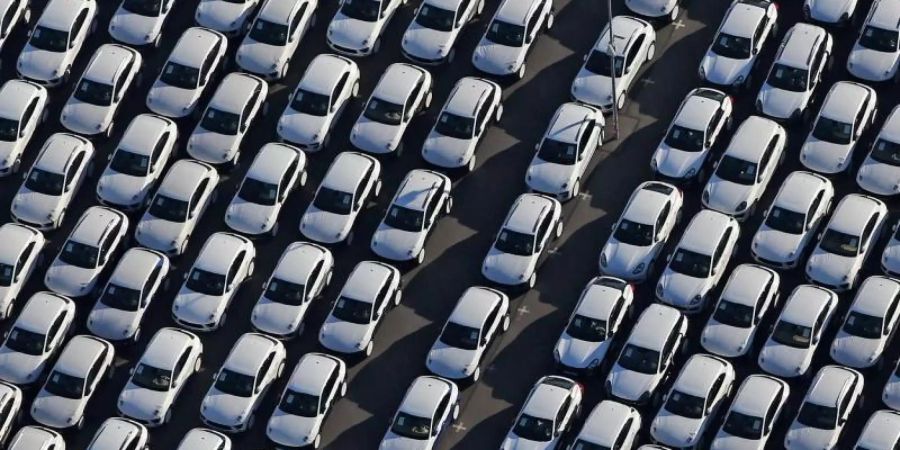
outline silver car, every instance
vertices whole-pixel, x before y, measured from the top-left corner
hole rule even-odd
[[[524,78],[526,71],[526,56],[541,30],[548,31],[552,28],[554,21],[553,0],[503,0],[488,25],[486,31],[473,52],[472,61],[473,66],[480,71],[497,76],[512,76],[518,79]]]
[[[86,450],[117,450],[124,449],[149,450],[148,439],[149,441],[149,433],[145,426],[128,418],[113,417],[105,420],[97,430]]]
[[[760,368],[782,379],[804,375],[810,368],[813,357],[824,332],[828,327],[837,306],[838,298],[834,292],[817,286],[809,285],[800,285],[793,290],[784,305],[771,333],[760,352],[757,361]]]
[[[194,19],[198,25],[223,33],[230,37],[235,37],[246,32],[250,25],[252,17],[261,0],[201,0],[194,14]]]
[[[35,383],[43,374],[46,365],[62,347],[63,343],[72,330],[75,313],[75,304],[71,299],[49,292],[38,292],[31,297],[22,309],[15,321],[4,335],[4,341],[0,348],[0,379],[21,386]]]
[[[350,56],[367,56],[377,52],[380,48],[382,35],[395,13],[404,4],[402,0],[341,0],[339,8],[329,24],[326,34],[326,41],[330,48],[336,52]]]
[[[895,0],[874,0],[856,41],[849,54],[846,65],[848,72],[855,77],[872,82],[888,81],[896,78],[900,59],[900,49],[896,37],[900,31],[900,3]]]
[[[41,253],[46,241],[42,233],[30,227],[13,223],[7,223],[0,226],[0,320],[11,318],[15,302],[23,288],[31,277],[35,269],[43,259]]]
[[[412,448],[423,450],[433,450],[441,432],[448,428],[458,418],[459,410],[458,396],[459,390],[455,383],[445,379],[433,376],[419,376],[412,382],[395,414],[390,427],[379,445],[379,450],[402,450]]]
[[[708,50],[701,61],[698,73],[701,80],[726,88],[747,89],[753,86],[752,74],[758,62],[757,56],[767,43],[777,32],[778,6],[774,1],[764,0],[738,0],[732,2],[719,27]]]
[[[18,57],[16,68],[20,78],[28,79],[49,87],[54,87],[65,83],[69,78],[73,64],[89,34],[95,31],[97,24],[96,18],[98,6],[96,0],[49,0],[29,35],[29,39]]]
[[[430,107],[432,99],[432,76],[428,71],[414,65],[403,63],[395,63],[386,68],[362,112],[351,130],[350,142],[356,149],[375,154],[401,154],[405,133],[413,118],[423,113]]]
[[[581,407],[583,392],[582,386],[570,379],[558,376],[545,376],[537,381],[529,393],[512,426],[501,445],[499,450],[550,450],[557,449],[572,426]]]
[[[143,46],[148,45],[158,49],[160,44],[163,28],[176,0],[160,0],[154,1],[132,0],[123,0],[110,20],[108,31],[112,38],[127,45],[136,46]]]
[[[857,185],[864,190],[875,195],[886,196],[894,196],[900,193],[900,108],[895,107],[885,120],[878,134],[875,138],[868,154],[859,169],[856,177]],[[898,10],[900,10],[900,2],[898,2]]]
[[[291,60],[302,38],[315,23],[318,0],[266,0],[263,4],[237,50],[236,55],[237,65],[245,71],[256,74],[268,80],[282,79],[288,72]]]
[[[48,92],[43,86],[29,81],[21,80],[9,80],[0,87],[0,98],[5,99],[0,106],[0,120],[4,125],[0,138],[0,177],[16,173],[20,170],[22,157],[32,138],[38,126],[44,122],[49,113],[45,110],[48,100]]]
[[[853,153],[863,134],[873,123],[877,112],[877,95],[874,89],[859,83],[848,81],[839,81],[831,86],[823,102],[809,134],[800,150],[800,161],[807,169],[826,174],[834,174],[850,170],[852,166]]]
[[[452,63],[456,52],[454,46],[463,28],[481,14],[485,5],[485,0],[425,0],[417,9],[414,17],[405,31],[401,43],[401,51],[405,57],[415,63],[428,64]]]
[[[891,278],[876,275],[868,278],[862,283],[857,291],[849,310],[831,346],[830,355],[839,364],[859,369],[864,369],[884,365],[884,354],[888,349],[900,319],[900,304],[900,282]]]

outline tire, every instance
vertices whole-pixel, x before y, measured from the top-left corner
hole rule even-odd
[[[285,364],[282,362],[278,368],[278,369],[276,372],[276,378],[280,378],[282,375],[284,370]]]
[[[545,32],[549,32],[552,28],[554,24],[554,13],[551,8],[551,10],[547,16],[545,26]]]
[[[648,62],[652,60],[655,55],[655,41],[651,43],[649,47],[648,46],[646,61]]]
[[[425,258],[425,252],[424,247],[416,256],[415,261],[416,265],[420,265],[424,262]]]
[[[616,107],[618,110],[622,110],[624,106],[625,98],[625,94],[624,92],[620,94],[616,103]]]
[[[351,90],[351,97],[353,98],[357,98],[359,94],[359,83],[360,82],[356,81],[353,86]]]
[[[426,96],[421,111],[422,112],[426,111],[431,105],[433,95],[430,89]]]
[[[112,137],[114,126],[114,122],[110,122],[110,123],[106,129],[104,135],[105,138],[108,139]]]
[[[364,351],[366,357],[371,356],[372,352],[373,354],[374,341],[370,340]]]
[[[13,308],[14,303],[11,301],[10,302],[5,309],[0,317],[0,320],[4,320],[10,318],[12,314]]]
[[[676,4],[673,8],[669,15],[669,20],[670,22],[674,22],[677,20],[680,13],[680,5]]]
[[[313,441],[312,446],[312,448],[317,449],[320,447],[321,443],[321,434],[318,434]]]
[[[536,284],[536,273],[532,273],[527,282],[527,288],[530,289],[534,288]]]
[[[286,77],[288,73],[291,61],[290,59],[287,59],[284,64],[281,71],[280,76],[282,78]]]
[[[459,403],[456,403],[453,408],[453,410],[451,416],[452,421],[456,421],[458,419],[460,410]]]
[[[377,179],[375,187],[373,191],[372,197],[377,197],[380,193],[382,186],[382,181]]]
[[[563,232],[563,226],[564,228],[562,221],[560,220],[557,224],[557,225],[554,231],[554,235],[556,239],[560,238],[562,236]]]
[[[482,15],[484,7],[484,1],[480,1],[476,7],[476,11],[475,12],[474,17],[479,17]]]
[[[476,383],[480,378],[480,367],[476,366],[475,370],[470,377],[472,383]]]
[[[495,110],[494,119],[495,122],[499,123],[503,115],[504,110],[503,105],[502,103],[499,103],[496,108]]]
[[[469,160],[466,166],[466,171],[470,172],[474,171],[476,167],[476,155],[473,154],[469,159]]]
[[[246,429],[248,430],[253,428],[255,424],[255,414],[251,414],[249,418],[248,419]]]
[[[398,306],[401,302],[402,298],[402,289],[398,288],[396,291],[392,300],[394,307]],[[424,249],[423,252],[424,254]]]
[[[152,42],[152,44],[151,44],[154,49],[158,49],[160,46],[162,34],[161,32],[159,33],[158,33],[156,37]]]
[[[346,381],[342,383],[338,394],[340,398],[342,398],[346,396],[347,389],[347,385]]]
[[[137,344],[140,338],[141,332],[141,328],[138,328],[134,333],[130,340],[132,345],[133,344]]]
[[[579,179],[575,181],[571,190],[570,198],[575,199],[573,198],[577,198],[580,193],[581,186],[580,185],[580,179]]]
[[[199,372],[202,368],[202,352],[197,358],[195,361],[194,368],[194,373],[195,373]]]
[[[515,74],[518,80],[522,80],[525,76],[526,70],[526,64],[524,61]]]
[[[453,204],[453,197],[448,196],[444,204],[444,213],[445,215],[449,215],[452,210]]]
[[[254,273],[255,269],[255,259],[250,262],[247,272],[247,274],[246,278],[248,279],[252,277]]]
[[[190,235],[189,235],[185,237],[185,238],[182,242],[181,248],[178,251],[178,255],[182,255],[186,252],[190,238]]]

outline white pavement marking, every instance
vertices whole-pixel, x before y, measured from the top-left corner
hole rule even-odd
[[[457,422],[452,425],[451,428],[453,428],[454,432],[458,433],[461,432],[466,431],[467,429],[463,424],[462,422]]]
[[[673,23],[673,25],[676,29],[677,30],[686,26],[686,24],[680,19],[679,19]]]
[[[639,82],[645,85],[651,85],[655,84],[655,81],[650,78],[643,78],[639,80]]]
[[[530,311],[524,304],[517,309],[517,311],[519,315],[528,314]]]

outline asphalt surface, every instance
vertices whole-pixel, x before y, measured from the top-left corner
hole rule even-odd
[[[350,361],[348,395],[336,404],[324,426],[322,445],[330,449],[375,449],[406,389],[414,377],[425,373],[424,357],[461,293],[469,286],[485,283],[480,274],[480,264],[510,204],[524,189],[524,174],[536,143],[557,106],[567,100],[570,83],[607,19],[604,1],[557,0],[555,28],[538,38],[529,59],[526,79],[504,86],[505,113],[500,123],[491,127],[479,148],[478,167],[472,174],[455,177],[453,214],[439,221],[428,244],[426,264],[405,273],[403,303],[385,316],[375,338],[375,353],[364,361]],[[619,138],[596,153],[582,197],[565,204],[565,230],[540,269],[535,289],[512,298],[512,325],[494,344],[482,364],[482,380],[463,389],[459,420],[440,437],[439,449],[497,449],[532,384],[540,377],[554,372],[552,349],[584,284],[597,272],[597,255],[633,187],[650,177],[649,158],[683,96],[698,83],[695,70],[728,4],[724,1],[693,0],[677,23],[658,28],[656,58],[644,68],[622,113]],[[358,61],[362,72],[361,95],[343,114],[328,149],[312,155],[308,186],[293,193],[281,215],[280,230],[275,238],[257,241],[257,270],[230,308],[228,324],[221,330],[204,336],[204,367],[178,401],[171,424],[151,432],[152,448],[173,450],[187,430],[200,425],[199,406],[214,373],[240,334],[250,331],[249,314],[271,269],[287,243],[302,239],[297,231],[300,216],[336,152],[349,149],[348,132],[381,73],[391,63],[401,61],[400,38],[415,9],[409,3],[393,18],[378,54]],[[271,85],[266,114],[254,124],[245,143],[241,166],[220,182],[218,201],[210,207],[193,237],[187,254],[176,260],[169,289],[154,299],[145,320],[140,344],[117,352],[115,378],[102,385],[90,403],[84,432],[67,436],[71,448],[84,449],[101,421],[115,413],[116,400],[131,367],[156,329],[173,325],[169,308],[182,276],[209,234],[226,229],[223,212],[256,149],[275,138],[275,123],[309,60],[328,51],[323,34],[338,2],[320,3],[317,25],[303,38],[287,79]],[[317,331],[342,283],[357,262],[372,258],[368,241],[400,180],[411,169],[426,166],[417,152],[445,98],[459,77],[476,74],[468,59],[499,1],[489,1],[482,17],[463,32],[453,65],[430,69],[435,79],[433,109],[414,120],[405,138],[405,154],[383,165],[384,188],[377,202],[368,206],[357,222],[353,246],[333,249],[336,262],[334,283],[307,314],[304,335],[287,343],[289,371],[304,353],[322,350],[317,341]],[[117,117],[113,139],[97,143],[96,169],[69,210],[63,229],[49,233],[48,256],[53,256],[84,209],[96,203],[94,190],[99,171],[131,117],[146,111],[144,98],[163,61],[183,30],[191,25],[198,0],[178,0],[165,28],[160,51],[144,50],[143,78]],[[887,377],[887,370],[866,372],[865,402],[852,416],[839,448],[849,448],[871,412],[883,408],[879,395]],[[50,120],[37,131],[25,155],[22,168],[29,167],[46,137],[60,130],[59,111],[72,89],[72,82],[51,92]],[[265,424],[286,381],[285,375],[269,393],[252,430],[233,439],[237,449],[265,449]],[[785,30],[800,18],[800,2],[782,2],[778,36],[761,55],[755,79],[758,87]],[[80,74],[96,47],[111,40],[105,30],[118,1],[100,0],[100,27],[84,47],[72,74]],[[834,67],[827,73],[820,95],[835,81],[849,78],[843,66],[855,35],[852,30],[835,30]],[[798,153],[807,128],[792,127],[785,165],[779,169],[761,204],[767,206],[784,176],[800,167]],[[24,27],[17,30],[0,53],[3,80],[15,77],[14,62],[25,40]],[[805,392],[807,380],[791,381],[792,395],[772,442],[776,449]],[[879,86],[879,115],[869,140],[900,96],[891,86]],[[8,221],[8,205],[21,180],[16,177],[0,180],[0,221]],[[603,375],[585,381],[584,417],[603,396]],[[748,242],[760,221],[759,213],[743,225],[739,257],[730,265],[749,261]],[[750,114],[756,89],[735,97],[736,124]],[[691,319],[689,353],[700,351],[698,339],[707,312]],[[814,369],[828,363],[828,350],[837,322],[822,340]],[[800,270],[782,275],[782,296],[804,281]],[[700,208],[699,187],[686,190],[686,218]],[[749,374],[760,372],[754,358],[735,362],[739,381]],[[81,334],[94,299],[81,299],[78,306],[77,329]],[[635,295],[639,310],[651,302],[654,277]],[[850,177],[836,180],[838,196],[858,190]],[[42,288],[43,270],[38,270],[20,299]],[[647,442],[649,425],[655,411],[643,410],[642,443]],[[873,254],[866,275],[875,273],[883,239]],[[192,132],[193,121],[179,123],[182,137]],[[843,295],[838,317],[847,309],[853,294]],[[46,1],[32,2],[34,19]],[[861,0],[858,9],[864,15],[872,0]],[[613,13],[624,13],[623,1],[616,0]],[[897,345],[888,353],[890,364],[897,360]],[[238,41],[232,40],[228,58],[232,58]],[[761,326],[767,327],[775,317],[773,312]],[[894,214],[898,203],[891,199],[889,206]],[[857,150],[856,167],[865,154]],[[670,248],[680,235],[680,228],[670,241]],[[677,358],[679,369],[688,355]],[[35,393],[29,392],[26,407]]]

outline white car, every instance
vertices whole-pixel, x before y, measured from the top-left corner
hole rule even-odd
[[[161,41],[163,28],[176,0],[123,0],[110,20],[108,28],[109,35],[115,40],[131,46],[151,46],[158,49]]]
[[[900,363],[899,363],[890,374],[882,392],[881,399],[883,403],[892,409],[900,411]]]
[[[135,116],[120,139],[97,183],[96,194],[100,203],[125,211],[134,211],[147,206],[152,196],[152,192],[160,178],[164,169],[177,150],[178,130],[177,125],[170,119],[153,114],[146,113]]]
[[[347,371],[346,364],[339,358],[321,353],[306,353],[297,364],[288,380],[280,399],[266,426],[266,437],[276,446],[287,446],[293,448],[308,446],[315,449],[320,447],[323,422],[335,403],[346,394],[347,385],[346,378]]]
[[[765,450],[774,428],[779,422],[790,393],[790,389],[787,383],[778,378],[759,374],[754,374],[745,378],[738,389],[724,418],[723,423],[711,443],[710,450]]]
[[[5,99],[0,106],[0,177],[17,173],[21,167],[22,158],[39,124],[43,123],[48,114],[45,109],[48,101],[48,92],[43,86],[29,81],[21,80],[9,80],[0,87],[0,98]],[[23,0],[19,4],[26,4]]]
[[[184,435],[176,450],[232,450],[232,443],[230,438],[226,435],[217,431],[204,428],[194,428]]]
[[[416,377],[408,388],[394,416],[390,426],[379,446],[379,450],[394,450],[412,448],[424,450],[433,450],[442,432],[450,428],[451,423],[457,420],[460,409],[458,395],[460,391],[454,382],[438,377],[428,375]]]
[[[824,366],[812,381],[797,414],[784,439],[785,450],[835,449],[846,424],[861,400],[864,381],[863,375],[855,370],[840,366]]]
[[[658,19],[663,18],[673,23],[678,18],[683,0],[625,0],[625,6],[632,12],[641,16]]]
[[[900,412],[889,410],[880,410],[873,413],[869,418],[853,449],[858,450],[870,449],[875,450],[889,450],[900,445]]]
[[[30,298],[4,336],[4,341],[0,349],[0,380],[21,386],[33,384],[42,376],[45,368],[59,350],[72,330],[75,314],[75,304],[71,299],[49,292],[38,292]]]
[[[402,54],[408,59],[416,63],[432,65],[445,63],[451,65],[455,56],[455,44],[463,28],[481,15],[485,5],[485,0],[425,0],[416,10],[415,16],[405,31],[401,43]]]
[[[445,169],[463,168],[471,172],[476,167],[476,150],[491,122],[499,122],[503,114],[502,89],[498,84],[485,78],[465,77],[458,81],[449,95],[423,145],[421,152],[423,159],[430,164]]]
[[[286,144],[276,143],[269,143],[260,148],[239,187],[226,210],[225,222],[232,230],[251,236],[256,236],[266,233],[275,235],[279,227],[278,218],[289,194],[305,185],[307,160],[305,155],[300,149]]]
[[[531,193],[520,195],[512,205],[482,264],[481,273],[489,281],[502,285],[530,289],[535,286],[538,267],[552,240],[558,239],[562,234],[563,229],[562,216],[562,207],[559,201],[552,197]]]
[[[69,205],[78,192],[89,171],[94,151],[94,145],[85,138],[67,133],[56,133],[47,138],[40,152],[28,172],[24,174],[24,181],[13,198],[11,204],[11,218],[18,223],[31,226],[42,231],[57,229],[62,223]]]
[[[740,220],[745,220],[752,216],[774,173],[784,159],[787,137],[786,130],[775,122],[758,116],[751,116],[738,127],[721,158],[715,164],[715,169],[702,192],[701,201],[705,207],[733,216]]]
[[[258,299],[251,313],[251,324],[254,329],[278,338],[288,338],[302,334],[305,327],[303,320],[313,300],[320,297],[331,281],[334,265],[334,258],[329,250],[319,245],[306,242],[295,242],[288,245],[279,259],[269,278],[264,285],[264,290]]]
[[[64,348],[42,387],[31,404],[30,415],[32,419],[42,425],[57,429],[73,428],[79,431],[83,426],[88,405],[100,386],[102,380],[111,377],[113,369],[114,351],[112,344],[94,336],[80,335],[72,338]]]
[[[58,432],[45,427],[33,425],[21,427],[9,443],[8,450],[65,450],[65,441],[62,435]]]
[[[779,298],[780,276],[771,269],[751,264],[741,264],[732,271],[716,305],[701,334],[701,345],[707,351],[726,358],[734,358],[744,356],[753,349],[760,323],[765,318],[768,311],[776,308]]]
[[[374,345],[374,335],[389,306],[398,306],[402,296],[400,271],[390,265],[374,261],[362,261],[356,265],[344,284],[320,330],[318,339],[321,345],[332,351],[345,354],[355,354],[362,353],[366,356],[371,356]]]
[[[350,132],[350,142],[356,149],[375,154],[392,154],[399,155],[403,147],[403,138],[410,123],[414,117],[425,112],[430,106],[432,99],[432,77],[428,71],[414,65],[403,63],[395,63],[385,69],[364,108]],[[370,0],[347,0],[351,1],[372,1]]]
[[[429,371],[442,377],[454,380],[469,378],[475,382],[480,378],[481,373],[480,364],[492,341],[496,340],[500,334],[508,329],[510,321],[509,312],[509,299],[507,295],[497,290],[479,286],[475,286],[466,289],[454,308],[429,352],[426,361],[426,366]]]
[[[603,400],[591,411],[578,435],[573,439],[572,449],[584,450],[596,448],[609,448],[630,449],[634,448],[642,422],[641,416],[635,408],[610,400]]]
[[[450,212],[453,202],[451,194],[452,182],[447,176],[435,171],[423,169],[416,169],[409,172],[400,184],[382,220],[373,234],[370,247],[375,254],[388,260],[402,262],[413,261],[420,265],[425,259],[425,245],[438,219]]]
[[[621,215],[612,227],[612,231],[600,253],[599,262],[600,273],[630,281],[641,282],[645,281],[653,271],[656,261],[667,242],[676,224],[680,222],[684,197],[681,191],[672,185],[654,181],[641,183],[632,193]]]
[[[895,107],[885,120],[880,131],[873,141],[871,149],[859,169],[856,178],[857,185],[864,190],[875,195],[886,196],[894,196],[900,193],[900,108]],[[900,2],[898,2],[898,13],[900,13]]]
[[[122,256],[88,316],[87,327],[90,332],[113,343],[125,341],[135,343],[139,340],[144,316],[152,301],[166,285],[165,279],[170,269],[170,263],[167,257],[159,252],[139,247],[132,247]]]
[[[49,87],[54,87],[65,83],[69,78],[73,64],[89,34],[93,33],[96,27],[98,5],[96,0],[49,0],[34,26],[30,31],[28,40],[18,57],[16,66],[18,77],[30,80]]]
[[[23,394],[21,389],[14,385],[0,381],[0,445],[6,444],[17,424],[16,423],[22,412],[21,409],[23,402]]]
[[[803,171],[795,171],[786,177],[768,210],[764,214],[764,219],[754,235],[751,246],[751,255],[757,262],[779,269],[793,269],[798,265],[809,244],[814,238],[830,212],[834,195],[834,187],[828,179],[820,175]]]
[[[891,236],[882,254],[880,263],[882,272],[889,276],[896,278],[900,278],[900,230],[900,221],[899,221],[893,225],[891,231]]]
[[[7,223],[0,226],[0,320],[11,318],[14,306],[22,290],[43,258],[41,253],[46,241],[42,233],[30,227],[13,223]]]
[[[787,31],[780,45],[774,61],[758,94],[755,105],[758,113],[780,120],[805,121],[811,116],[811,101],[827,67],[831,56],[833,41],[832,36],[821,27],[804,23],[797,23]]]
[[[641,67],[655,56],[655,45],[656,35],[652,25],[641,19],[629,16],[616,16],[603,29],[594,45],[584,59],[584,63],[572,83],[570,93],[574,100],[601,108],[605,112],[610,112],[613,107],[620,109],[624,108],[626,94],[635,82]],[[613,30],[613,42],[609,41],[611,25]],[[615,62],[613,67],[610,60],[611,53]],[[615,80],[615,93],[612,87],[613,76]]]
[[[595,152],[603,144],[605,120],[601,111],[588,105],[570,102],[563,104],[557,109],[540,142],[535,145],[536,152],[527,170],[525,180],[528,187],[531,191],[544,193],[555,197],[561,201],[576,198],[581,192],[582,180]]]
[[[377,52],[380,48],[382,34],[397,10],[404,4],[402,0],[343,0],[339,2],[340,6],[329,24],[326,34],[326,41],[329,47],[336,52],[350,56],[367,56]]]
[[[611,277],[600,277],[591,279],[583,290],[569,319],[554,348],[554,359],[560,372],[572,376],[590,376],[601,370],[602,366],[608,365],[607,356],[614,340],[623,330],[626,318],[631,315],[634,292],[633,287],[623,280]]]
[[[553,0],[503,0],[488,25],[485,33],[474,50],[472,58],[472,65],[480,71],[497,76],[511,76],[520,80],[525,77],[527,56],[541,29],[548,31],[552,28],[554,21]]]
[[[632,404],[656,406],[660,403],[662,395],[661,385],[668,379],[670,370],[674,364],[674,356],[681,350],[687,330],[687,318],[676,309],[653,302],[641,314],[631,331],[605,381],[606,392],[610,397]]]
[[[227,47],[227,39],[221,33],[201,27],[193,27],[186,30],[178,40],[149,91],[146,98],[146,106],[156,114],[172,118],[181,118],[195,113],[206,88],[213,84],[218,73],[222,68]]]
[[[288,72],[291,60],[303,37],[316,21],[317,0],[266,0],[256,16],[248,32],[244,37],[236,53],[236,61],[238,66],[245,71],[256,74],[267,80],[282,79]]]
[[[807,263],[805,273],[808,280],[839,292],[853,289],[859,277],[859,273],[872,250],[881,236],[888,212],[885,204],[878,199],[860,194],[848,194],[838,203]]]
[[[188,159],[181,159],[171,166],[150,202],[149,208],[145,211],[135,229],[135,240],[141,245],[164,253],[170,256],[183,254],[187,247],[191,234],[213,199],[219,176],[214,168],[204,163]]]
[[[857,0],[805,0],[802,8],[805,21],[816,22],[831,25],[852,26],[852,17],[857,6]]]
[[[719,283],[732,256],[737,250],[737,242],[740,230],[738,222],[733,218],[711,210],[704,209],[696,214],[688,225],[674,251],[669,255],[667,264],[656,285],[655,294],[657,300],[689,313],[696,313],[705,308],[711,293]]]
[[[894,279],[882,276],[873,276],[866,279],[860,286],[841,327],[832,344],[830,353],[832,358],[839,364],[859,369],[863,369],[882,364],[884,355],[897,327],[900,314],[898,308],[900,301],[900,282]]]
[[[343,242],[351,244],[353,235],[352,228],[358,216],[368,200],[377,198],[381,188],[381,163],[369,155],[353,152],[341,152],[333,161],[321,182],[312,200],[300,220],[300,234],[314,241],[327,244]]]
[[[500,450],[550,450],[558,448],[574,422],[580,410],[583,394],[582,386],[570,379],[558,376],[545,376],[538,380],[531,389],[511,428],[500,446]]]
[[[352,99],[356,99],[359,94],[360,71],[356,63],[346,57],[330,54],[319,54],[309,63],[305,71],[278,121],[276,129],[279,139],[297,146],[308,152],[320,151],[328,146],[333,128]]]
[[[836,309],[839,297],[830,290],[812,285],[800,285],[795,288],[786,301],[776,322],[757,359],[760,368],[780,378],[798,377],[807,373],[824,332],[829,325]]]
[[[721,136],[732,127],[733,101],[724,92],[707,88],[697,88],[688,93],[680,105],[665,134],[651,158],[650,166],[656,177],[679,184],[686,184],[693,181],[701,183],[705,180],[710,168],[712,148],[718,144]],[[771,128],[758,126],[757,128]],[[755,119],[752,123],[758,123]]]
[[[98,283],[106,268],[113,258],[117,257],[125,245],[129,222],[126,215],[116,210],[101,206],[94,206],[87,209],[82,215],[64,242],[62,247],[45,274],[44,284],[53,291],[69,297],[80,297],[97,293],[101,287]]]
[[[725,88],[745,90],[753,86],[753,72],[758,62],[757,56],[769,40],[773,38],[777,32],[778,6],[774,1],[738,0],[732,2],[699,66],[698,72],[700,80]]]
[[[0,48],[2,48],[8,39],[13,33],[18,25],[27,29],[31,18],[32,10],[28,1],[16,0],[5,0],[0,3],[0,16],[4,17],[0,26]]]
[[[898,49],[898,34],[900,34],[900,4],[895,0],[875,0],[872,4],[858,37],[848,56],[846,69],[853,76],[867,81],[876,82],[888,81],[896,78],[900,59],[900,49]]]
[[[800,161],[807,169],[826,174],[833,174],[851,170],[853,153],[862,135],[874,121],[877,110],[877,95],[873,89],[865,85],[849,81],[841,81],[832,85],[813,124],[812,129],[800,150]]]
[[[270,337],[256,333],[245,333],[238,338],[219,370],[215,371],[213,383],[202,400],[200,418],[206,425],[228,433],[237,433],[246,431],[253,427],[257,410],[268,391],[283,372],[286,356],[286,350],[282,343]]]
[[[250,25],[252,16],[262,0],[201,0],[194,14],[194,20],[199,25],[219,32],[231,37],[235,37],[247,31]]]
[[[220,232],[211,235],[204,244],[190,269],[185,275],[185,281],[173,301],[171,310],[175,322],[186,328],[207,332],[216,330],[225,323],[228,308],[242,285],[252,277],[254,271],[256,252],[253,243],[246,238],[232,233]]]
[[[265,81],[253,75],[239,72],[235,72],[226,76],[220,83],[188,140],[186,146],[187,154],[196,159],[213,165],[233,168],[238,164],[243,140],[254,120],[263,113],[265,100],[268,93],[268,86]]]
[[[200,338],[192,333],[178,328],[162,328],[153,335],[131,373],[117,400],[117,409],[119,414],[135,420],[149,427],[155,427],[167,424],[171,419],[174,405],[184,388],[196,373],[201,369],[203,348]]]
[[[129,419],[117,417],[113,417],[105,420],[96,431],[87,449],[88,450],[109,450],[130,449],[149,450],[148,442],[149,438],[149,433],[145,426],[139,423]]]
[[[682,448],[707,449],[708,442],[706,434],[722,405],[728,401],[735,379],[735,371],[730,363],[720,357],[699,353],[694,355],[685,363],[666,396],[664,402],[651,423],[650,432],[654,441],[667,445]]]

